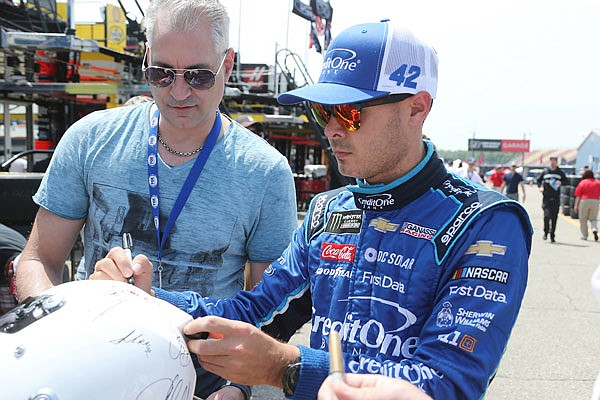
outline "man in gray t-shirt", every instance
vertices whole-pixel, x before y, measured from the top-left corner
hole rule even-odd
[[[84,226],[85,269],[89,273],[111,247],[122,245],[123,233],[131,234],[133,254],[146,254],[153,263],[155,284],[174,290],[193,290],[208,296],[230,297],[243,288],[245,262],[249,263],[249,285],[257,284],[267,266],[286,249],[297,223],[294,181],[286,159],[263,140],[219,113],[218,108],[234,64],[234,51],[228,44],[229,20],[226,9],[217,1],[151,1],[145,15],[147,46],[142,65],[154,102],[95,112],[73,124],[61,139],[34,200],[40,208],[17,270],[17,290],[21,298],[35,295],[61,282],[62,268],[78,233]],[[215,381],[207,391],[196,388],[196,394],[203,398],[216,391],[224,398],[250,398],[248,390],[225,387],[230,383]],[[203,377],[197,381],[206,387],[207,379]]]

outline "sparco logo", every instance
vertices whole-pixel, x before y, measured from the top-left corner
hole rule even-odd
[[[336,48],[327,52],[332,55],[328,57],[324,60],[322,69],[325,71],[326,69],[341,70],[354,71],[359,63],[356,59],[356,52],[352,50],[348,49],[340,48]]]
[[[328,197],[323,195],[323,196],[318,197],[316,201],[314,203],[314,210],[312,214],[312,219],[310,223],[311,230],[312,229],[314,229],[319,226],[320,223],[323,216],[323,212],[324,204],[327,198]]]
[[[483,205],[479,202],[473,202],[472,204],[464,209],[453,222],[442,237],[441,240],[443,244],[448,244],[461,227],[465,222],[469,216],[479,209]]]
[[[351,244],[339,244],[323,242],[322,246],[321,257],[322,259],[338,261],[349,262],[353,262],[355,254],[356,246]]]
[[[359,203],[363,208],[373,210],[380,210],[386,207],[394,205],[395,201],[390,194],[377,194],[379,195],[374,195],[363,197],[359,197],[358,200]]]

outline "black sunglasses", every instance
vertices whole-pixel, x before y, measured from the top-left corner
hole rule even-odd
[[[224,63],[228,51],[226,51],[216,72],[206,69],[184,69],[168,68],[156,66],[147,66],[148,58],[148,50],[146,50],[142,64],[142,69],[149,84],[156,87],[161,88],[170,86],[175,80],[175,76],[182,76],[188,85],[197,90],[209,90],[215,85],[216,77],[219,73]]]
[[[347,130],[351,132],[357,131],[360,127],[361,117],[361,110],[364,108],[379,105],[399,102],[413,96],[412,94],[395,94],[379,98],[370,101],[358,103],[337,105],[333,106],[329,105],[324,105],[319,103],[309,102],[310,107],[312,114],[319,125],[324,128],[329,122],[332,114],[340,124]]]

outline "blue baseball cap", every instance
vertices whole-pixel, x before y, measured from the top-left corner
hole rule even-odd
[[[347,104],[362,102],[392,94],[415,94],[421,91],[426,91],[435,99],[437,87],[437,70],[438,60],[435,50],[420,40],[407,29],[394,29],[388,19],[378,23],[366,23],[353,26],[340,33],[331,43],[325,55],[320,77],[318,83],[289,91],[278,96],[278,103],[285,105],[308,101],[329,105]]]

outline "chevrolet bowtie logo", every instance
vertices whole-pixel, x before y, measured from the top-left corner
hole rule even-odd
[[[374,220],[372,220],[368,225],[374,227],[374,229],[380,232],[396,231],[399,226],[398,224],[394,224],[389,222],[388,220],[382,218],[378,218]]]
[[[493,254],[504,255],[506,251],[506,246],[499,245],[495,245],[492,241],[480,240],[475,244],[470,246],[464,254],[474,254],[479,256],[483,256],[492,257]]]

